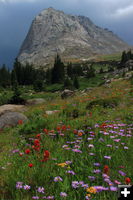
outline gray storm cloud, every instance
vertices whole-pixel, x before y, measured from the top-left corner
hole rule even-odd
[[[13,61],[13,60],[17,55],[19,49],[28,31],[30,25],[34,17],[42,10],[52,6],[56,9],[62,10],[66,13],[70,14],[83,15],[89,17],[95,24],[104,28],[107,28],[113,31],[129,44],[133,45],[133,30],[132,26],[133,12],[133,0],[0,0],[0,28],[1,26],[0,33],[0,64],[5,63],[9,66]]]

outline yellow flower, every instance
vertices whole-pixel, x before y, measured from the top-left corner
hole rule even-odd
[[[91,195],[90,194],[86,194],[86,196],[90,197]]]
[[[96,193],[96,189],[94,187],[90,187],[86,189],[87,192],[95,194]]]
[[[64,167],[68,164],[64,163],[60,163],[56,165],[63,167]]]

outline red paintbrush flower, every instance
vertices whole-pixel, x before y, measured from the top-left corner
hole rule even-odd
[[[109,173],[109,166],[107,165],[105,165],[103,171],[106,175],[107,174]]]
[[[47,134],[48,134],[48,130],[47,129],[43,129],[43,131]]]
[[[60,131],[61,129],[62,128],[58,126],[56,129],[58,130],[56,131]]]
[[[126,184],[130,184],[131,183],[131,179],[127,177],[126,179],[125,177],[125,182]]]
[[[44,153],[44,157],[45,157],[49,158],[50,154],[51,153],[47,150],[45,150]]]
[[[24,123],[23,122],[22,120],[18,120],[18,124],[20,125]]]
[[[36,138],[40,139],[41,135],[39,133],[38,135],[37,133]]]
[[[32,166],[33,168],[33,164],[31,163],[27,165],[31,168]]]
[[[31,153],[30,152],[30,149],[26,149],[25,152],[27,154]]]

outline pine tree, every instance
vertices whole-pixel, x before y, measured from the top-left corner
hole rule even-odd
[[[51,84],[52,74],[52,70],[48,68],[46,72],[46,84],[49,84],[47,85]]]
[[[79,89],[80,85],[79,87],[79,82],[76,76],[74,77],[73,86],[77,89]]]
[[[72,89],[73,86],[71,80],[68,78],[66,78],[64,82],[64,87],[63,85],[64,89]]]
[[[121,64],[124,64],[128,59],[126,52],[127,51],[123,51],[122,53],[121,60]]]
[[[101,67],[99,72],[100,74],[103,73],[103,68]]]
[[[91,65],[87,70],[87,72],[86,77],[89,78],[95,77],[95,70]]]
[[[60,57],[58,53],[57,56],[56,55],[54,66],[52,70],[52,83],[62,83],[64,80],[65,74],[64,67],[64,63],[62,62]]]

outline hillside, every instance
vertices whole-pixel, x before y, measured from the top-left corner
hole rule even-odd
[[[132,122],[133,116],[133,106],[132,102],[133,98],[133,89],[129,80],[116,80],[110,84],[108,88],[104,86],[96,87],[90,91],[86,92],[77,91],[74,97],[62,100],[59,93],[51,93],[43,92],[35,94],[30,90],[25,93],[26,98],[43,97],[45,100],[45,104],[28,106],[28,110],[23,113],[30,119],[27,123],[20,123],[14,128],[8,128],[0,132],[0,150],[1,174],[0,191],[2,200],[11,199],[18,200],[23,199],[27,200],[34,199],[53,199],[58,200],[63,198],[71,200],[86,199],[106,200],[109,198],[113,200],[117,199],[118,184],[126,184],[127,179],[133,181],[133,150],[132,146],[133,142],[133,126]],[[59,111],[52,115],[46,114],[46,111],[53,111],[54,109]]]

